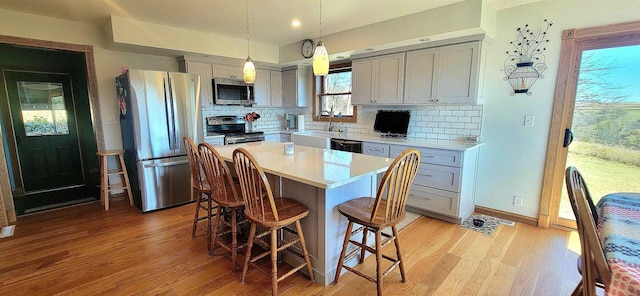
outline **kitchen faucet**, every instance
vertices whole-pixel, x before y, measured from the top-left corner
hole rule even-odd
[[[333,131],[334,128],[332,124],[332,118],[334,114],[334,106],[332,106],[331,105],[330,110],[322,110],[320,113],[320,115],[327,115],[329,124],[328,131]]]

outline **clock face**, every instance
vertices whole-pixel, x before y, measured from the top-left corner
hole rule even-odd
[[[303,57],[308,58],[312,57],[314,52],[314,47],[315,45],[313,40],[307,39],[303,41],[301,47],[301,52],[303,56]]]

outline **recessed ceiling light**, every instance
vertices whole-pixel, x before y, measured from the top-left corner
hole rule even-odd
[[[374,51],[374,48],[368,48],[366,49],[364,50],[366,51],[370,51],[368,52]]]
[[[293,28],[294,27],[296,28],[300,27],[301,24],[299,20],[298,19],[294,19],[291,24]]]
[[[418,40],[421,42],[426,42],[430,41],[430,38],[422,38]]]

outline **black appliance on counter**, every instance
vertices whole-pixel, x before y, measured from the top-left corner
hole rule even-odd
[[[213,116],[211,117],[207,117],[206,121],[207,125],[207,135],[225,135],[224,141],[225,145],[232,144],[253,142],[264,141],[264,132],[260,131],[247,132],[245,129],[246,119],[242,116]]]
[[[374,131],[381,133],[381,136],[396,137],[407,137],[408,128],[410,117],[410,110],[378,110],[375,118],[374,125]]]

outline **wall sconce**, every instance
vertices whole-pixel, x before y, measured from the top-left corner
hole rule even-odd
[[[540,28],[534,31],[527,24],[523,27],[516,28],[518,34],[517,39],[509,43],[515,49],[506,52],[508,56],[504,63],[503,70],[507,76],[503,79],[509,82],[513,90],[512,95],[519,93],[526,93],[528,96],[532,94],[530,90],[537,80],[545,77],[541,74],[546,70],[545,58],[543,53],[546,49],[545,44],[549,42],[546,35],[549,28],[554,24],[546,19],[544,21],[547,25],[543,32]]]

